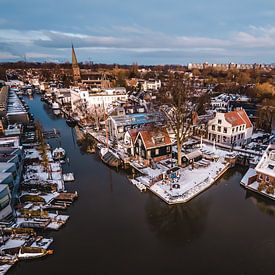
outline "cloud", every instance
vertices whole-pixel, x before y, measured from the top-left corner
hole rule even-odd
[[[25,53],[31,58],[68,58],[69,52],[72,42],[83,58],[91,54],[109,53],[126,55],[128,53],[132,56],[144,57],[149,56],[157,58],[161,56],[172,57],[199,57],[200,59],[234,57],[249,56],[251,59],[257,55],[266,57],[267,53],[272,54],[275,46],[275,26],[250,26],[244,31],[232,32],[222,37],[193,36],[168,34],[163,32],[156,31],[136,25],[130,26],[113,26],[107,30],[103,28],[97,33],[64,32],[56,30],[28,30],[24,31],[0,29],[0,41],[6,41],[0,43],[0,51],[4,51],[12,56],[22,57]]]

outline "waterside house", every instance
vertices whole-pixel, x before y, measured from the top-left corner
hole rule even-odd
[[[140,129],[137,133],[134,142],[134,152],[135,156],[143,160],[144,164],[148,165],[152,162],[158,162],[162,160],[168,159],[172,157],[172,143],[166,128],[158,127],[151,127],[146,129]]]
[[[119,116],[110,116],[108,119],[108,128],[110,140],[123,140],[126,132],[131,129],[137,128],[141,128],[145,126],[152,125],[160,125],[163,123],[164,119],[163,115],[160,113],[134,113],[136,114],[131,114]]]
[[[216,141],[216,142],[228,145],[243,145],[249,143],[251,139],[253,131],[253,126],[249,118],[246,113],[243,109],[237,110],[225,113],[216,113],[216,117],[208,122],[208,139],[211,141]]]
[[[267,148],[260,161],[257,165],[255,169],[251,168],[247,171],[245,175],[241,181],[241,184],[246,188],[253,191],[261,194],[274,200],[275,200],[275,145],[270,144]]]

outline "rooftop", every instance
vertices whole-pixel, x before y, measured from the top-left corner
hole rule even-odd
[[[148,123],[161,122],[164,120],[164,119],[161,113],[139,113],[137,114],[127,114],[129,115],[110,117],[114,120],[118,126],[123,125],[139,125]]]

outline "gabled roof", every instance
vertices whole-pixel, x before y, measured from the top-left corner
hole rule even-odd
[[[233,127],[238,126],[245,124],[246,126],[246,128],[248,128],[252,127],[252,124],[250,120],[245,111],[246,110],[240,109],[242,110],[237,110],[226,113],[225,114],[224,116],[226,121],[230,123]]]
[[[156,148],[164,146],[172,145],[172,143],[166,128],[162,128],[150,127],[152,128],[143,129],[138,131],[135,141],[136,143],[136,141],[139,135],[140,135],[143,141],[144,145],[146,149],[155,148]],[[157,138],[163,138],[163,141],[157,141]]]
[[[246,112],[244,111],[246,110],[241,109],[243,110],[238,110],[238,112],[239,116],[243,119],[246,125],[246,128],[248,128],[252,127],[252,124]]]

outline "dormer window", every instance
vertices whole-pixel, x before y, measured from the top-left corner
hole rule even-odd
[[[158,136],[153,138],[155,143],[155,144],[164,143],[164,137],[162,136]]]

